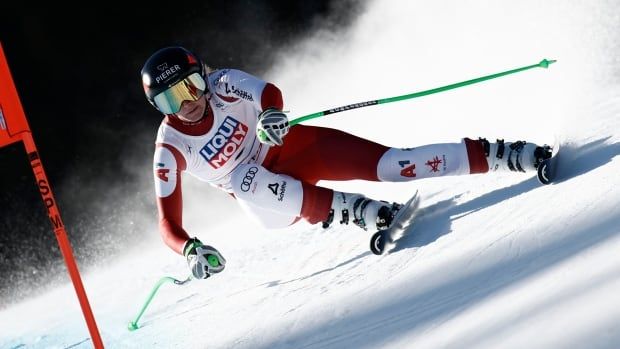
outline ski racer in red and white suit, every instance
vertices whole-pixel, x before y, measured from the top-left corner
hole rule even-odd
[[[337,192],[331,189],[315,185],[320,180],[408,181],[421,178],[479,173],[500,169],[515,170],[515,161],[521,171],[534,169],[533,148],[529,142],[513,153],[511,143],[489,143],[485,139],[473,140],[466,138],[458,143],[435,144],[406,149],[391,148],[335,129],[312,126],[297,125],[289,130],[286,116],[281,111],[284,105],[281,91],[274,85],[239,70],[223,69],[204,74],[206,86],[195,85],[205,93],[192,95],[178,106],[176,113],[167,114],[162,122],[157,135],[153,166],[161,235],[168,246],[178,253],[186,255],[196,277],[204,278],[223,269],[210,266],[204,258],[199,261],[200,253],[212,253],[225,262],[217,250],[211,247],[201,250],[202,243],[183,229],[181,172],[186,172],[233,195],[243,209],[266,227],[285,227],[302,218],[311,223],[352,222],[365,229],[385,229],[387,224],[378,212],[389,203],[366,198],[363,194]],[[262,130],[264,121],[271,118],[280,121],[277,134],[272,140],[263,143],[257,136],[257,129]],[[166,70],[154,79],[161,80],[176,72],[174,68]],[[166,102],[155,105],[160,110],[167,108]],[[166,60],[166,67],[174,66]],[[153,84],[150,77],[144,81]],[[189,57],[190,63],[198,58]],[[195,86],[184,79],[189,87]]]

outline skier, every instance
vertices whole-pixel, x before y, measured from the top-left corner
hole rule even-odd
[[[401,205],[370,199],[359,193],[340,192],[315,185],[320,180],[350,180],[354,179],[397,182],[432,177],[483,173],[493,171],[534,172],[541,161],[551,156],[549,147],[521,141],[509,142],[465,138],[459,143],[432,144],[409,149],[392,148],[335,129],[301,125],[289,128],[287,116],[283,112],[282,92],[274,85],[240,70],[230,69],[211,70],[193,53],[182,47],[166,47],[155,52],[146,62],[141,72],[143,85],[148,101],[165,116],[158,131],[154,157],[154,176],[159,216],[159,229],[165,243],[176,252],[185,256],[195,278],[201,279],[223,271],[226,261],[218,250],[189,235],[182,227],[182,207],[181,172],[186,172],[233,195],[243,209],[267,228],[285,227],[303,219],[312,224],[322,223],[325,228],[334,223],[345,224],[352,223],[365,230],[377,231],[387,229]]]

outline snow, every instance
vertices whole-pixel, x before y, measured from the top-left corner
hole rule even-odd
[[[156,281],[163,276],[187,277],[185,260],[169,251],[154,233],[117,263],[83,271],[84,282],[106,347],[307,348],[620,348],[620,143],[619,6],[612,1],[529,1],[408,2],[372,1],[347,33],[321,32],[289,49],[266,77],[282,87],[291,115],[300,116],[335,106],[418,91],[534,63],[544,58],[559,60],[547,70],[539,69],[420,99],[355,110],[314,120],[307,123],[335,127],[393,146],[409,146],[481,136],[552,143],[557,135],[564,143],[559,183],[543,187],[530,175],[480,175],[423,180],[406,183],[327,182],[321,183],[342,190],[361,191],[375,198],[403,201],[418,188],[422,196],[420,219],[390,254],[378,257],[368,252],[368,235],[353,227],[337,227],[327,230],[301,223],[289,229],[270,231],[255,226],[230,200],[186,176],[187,229],[221,250],[228,261],[226,271],[206,281],[193,281],[183,286],[164,284],[140,321],[141,328],[131,333],[126,329]],[[79,348],[92,346],[73,289],[69,284],[0,311],[0,348]],[[216,210],[221,220],[207,225],[208,212]]]

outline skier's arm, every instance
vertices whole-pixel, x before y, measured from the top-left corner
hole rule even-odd
[[[262,92],[261,104],[262,112],[258,115],[257,130],[257,137],[261,142],[272,146],[277,145],[279,146],[283,144],[283,139],[289,130],[289,126],[288,117],[282,112],[283,104],[282,96],[280,90],[274,85],[268,82]]]
[[[261,94],[261,108],[262,112],[258,115],[257,132],[257,136],[261,142],[272,146],[277,145],[282,145],[284,136],[288,133],[289,129],[288,117],[282,112],[283,106],[283,100],[281,90],[272,83],[266,83]]]
[[[159,228],[162,238],[167,245],[177,253],[185,256],[193,276],[198,279],[205,279],[214,274],[223,271],[226,261],[219,251],[212,246],[204,245],[196,237],[190,238],[187,232],[182,227],[182,205],[181,174],[186,168],[186,161],[179,151],[172,146],[165,144],[157,144],[154,159],[154,172],[159,218]]]
[[[188,234],[182,227],[182,204],[181,173],[186,167],[186,163],[184,158],[176,148],[166,144],[157,144],[154,159],[154,176],[158,210],[159,216],[159,229],[161,236],[164,241],[171,249],[180,254],[183,254],[183,246],[190,238]]]
[[[212,87],[213,91],[218,98],[225,103],[237,103],[241,101],[253,104],[254,108],[259,111],[257,127],[257,136],[260,141],[271,146],[282,145],[284,136],[289,132],[289,125],[287,116],[282,112],[283,102],[281,91],[273,84],[239,70],[231,69],[225,69],[213,72],[209,77],[209,83]]]
[[[283,101],[282,94],[279,88],[273,84],[267,82],[261,94],[261,110],[265,110],[270,108],[274,108],[278,110],[283,110]]]
[[[253,104],[257,110],[262,111],[272,107],[282,111],[283,103],[281,91],[273,84],[254,76],[239,70],[233,69],[226,69],[222,70],[218,70],[209,75],[210,83],[216,95],[223,101],[227,103],[234,103],[240,100]]]

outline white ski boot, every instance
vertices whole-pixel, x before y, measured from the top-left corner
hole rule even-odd
[[[384,201],[378,201],[370,199],[361,194],[346,193],[334,191],[331,209],[327,220],[323,222],[323,228],[327,228],[334,220],[341,224],[347,224],[351,221],[356,225],[365,230],[383,230],[389,227],[395,215],[402,205],[396,203],[390,204]]]
[[[489,143],[485,138],[479,138],[483,144],[489,168],[489,171],[502,171],[525,172],[536,171],[539,164],[552,155],[551,147],[547,145],[539,146],[533,143],[528,143],[524,141],[506,142],[502,139],[498,139],[496,143]]]

